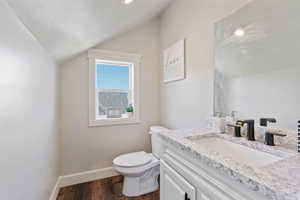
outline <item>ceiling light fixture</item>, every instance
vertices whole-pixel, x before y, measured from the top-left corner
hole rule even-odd
[[[239,37],[243,37],[245,34],[245,33],[244,29],[240,28],[239,28],[237,29],[236,29],[234,33],[235,35],[235,36]]]
[[[129,4],[133,3],[134,0],[122,0],[122,2],[121,0],[122,4],[129,5]]]

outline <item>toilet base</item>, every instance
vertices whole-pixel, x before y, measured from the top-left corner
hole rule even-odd
[[[160,172],[160,168],[159,165],[148,170],[140,176],[135,177],[129,176],[124,176],[123,191],[124,196],[133,197],[140,196],[155,191],[159,188],[158,177]]]

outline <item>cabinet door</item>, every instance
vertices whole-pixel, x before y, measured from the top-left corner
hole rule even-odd
[[[195,187],[193,186],[179,174],[163,161],[161,159],[161,171],[160,169],[161,175],[161,181],[160,200],[195,200],[196,192]]]

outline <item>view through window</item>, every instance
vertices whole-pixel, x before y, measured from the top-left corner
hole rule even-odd
[[[130,117],[126,111],[128,107],[133,106],[133,83],[132,85],[133,79],[133,64],[129,63],[125,63],[108,61],[97,61],[96,64],[96,107],[97,111],[96,112],[96,119],[126,118]]]

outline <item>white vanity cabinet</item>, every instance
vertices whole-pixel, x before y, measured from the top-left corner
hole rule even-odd
[[[268,200],[263,196],[255,192],[236,182],[218,173],[216,169],[212,169],[202,164],[197,160],[175,148],[166,146],[165,151],[161,160],[161,173],[160,178],[161,182],[160,187],[160,200]]]

